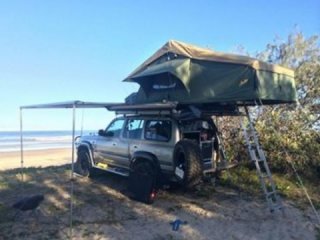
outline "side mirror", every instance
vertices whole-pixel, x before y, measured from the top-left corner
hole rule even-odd
[[[104,135],[104,136],[109,137],[113,137],[114,136],[114,132],[110,131],[107,131]]]
[[[101,136],[105,136],[106,135],[104,130],[102,129],[101,128],[98,132],[98,135]]]

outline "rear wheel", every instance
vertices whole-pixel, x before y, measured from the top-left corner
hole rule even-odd
[[[157,172],[153,165],[150,163],[146,161],[138,161],[138,162],[134,164],[131,170],[129,178],[129,185],[128,187],[132,198],[138,201],[140,201],[148,204],[152,204],[154,201],[158,190],[156,186]]]
[[[187,189],[193,188],[196,185],[200,183],[203,174],[202,171],[201,157],[200,148],[195,142],[187,139],[185,139],[178,142],[175,147],[174,152],[175,170],[175,174],[177,178],[180,185]]]

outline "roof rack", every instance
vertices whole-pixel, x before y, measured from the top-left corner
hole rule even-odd
[[[235,116],[239,115],[238,105],[231,104],[194,104],[190,103],[186,104],[182,104],[177,102],[165,102],[161,103],[157,103],[135,104],[124,104],[110,105],[105,107],[110,111],[114,111],[118,115],[129,115],[136,116],[149,115],[170,116],[181,120],[188,119],[201,118],[205,117],[205,118],[213,116]]]
[[[137,104],[127,104],[111,105],[106,107],[108,110],[113,111],[138,111],[159,110],[163,110],[174,109],[177,107],[178,103],[176,102],[166,102],[164,103],[155,103]]]
[[[157,103],[137,104],[132,105],[130,104],[122,104],[105,107],[110,111],[115,111],[116,114],[129,115],[172,115],[176,113],[177,103],[173,102],[168,102],[164,103]]]

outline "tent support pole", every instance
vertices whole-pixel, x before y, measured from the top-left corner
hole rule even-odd
[[[20,108],[20,161],[21,167],[20,165],[21,175],[21,180],[23,183],[24,179],[24,156],[23,152],[24,154],[23,147],[23,117],[22,108]]]

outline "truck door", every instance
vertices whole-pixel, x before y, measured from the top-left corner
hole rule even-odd
[[[100,162],[105,164],[117,166],[121,167],[125,166],[128,161],[128,143],[126,139],[122,138],[123,127],[126,119],[116,119],[108,126],[103,135],[98,138],[95,144],[94,151],[95,158],[97,162],[95,163],[97,164]]]
[[[124,132],[123,137],[127,139],[128,143],[128,151],[129,157],[136,151],[140,150],[142,136],[143,130],[144,120],[140,119],[129,119],[126,124]],[[129,160],[127,163],[127,167],[129,167]]]

